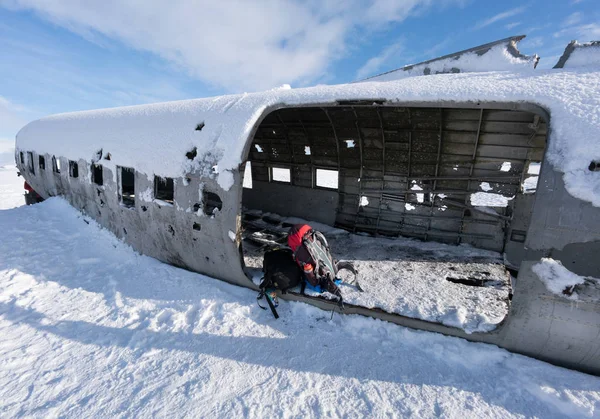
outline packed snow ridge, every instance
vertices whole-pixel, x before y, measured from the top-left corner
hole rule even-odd
[[[367,79],[370,81],[391,81],[428,74],[452,73],[458,71],[462,73],[497,71],[534,71],[534,64],[539,60],[537,56],[526,57],[524,56],[516,56],[510,53],[505,44],[499,44],[491,48],[483,54],[474,51],[451,57],[444,59],[437,59],[431,62],[427,62],[408,66]]]

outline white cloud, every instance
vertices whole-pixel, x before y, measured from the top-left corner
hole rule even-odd
[[[504,26],[508,30],[510,30],[522,24],[520,23],[522,22],[512,22],[514,23],[510,23]]]
[[[578,23],[582,20],[583,16],[581,12],[575,12],[568,16],[563,23],[562,26],[570,26],[574,25]]]
[[[14,142],[15,135],[30,119],[28,116],[29,113],[27,109],[21,106],[14,104],[4,97],[0,96],[0,138],[3,142],[10,141]]]
[[[540,36],[537,37],[527,38],[521,42],[519,46],[523,49],[532,48],[538,48],[544,45],[544,38]]]
[[[576,28],[578,35],[581,37],[582,41],[594,41],[600,39],[600,24],[593,23],[589,24],[581,25]]]
[[[14,152],[15,139],[4,138],[0,138],[0,155]]]
[[[22,115],[26,110],[22,107],[13,104],[5,98],[0,95],[0,167],[9,164],[14,164],[14,156],[15,136],[19,129],[26,124],[27,120]]]
[[[400,53],[402,49],[402,43],[398,42],[389,46],[382,51],[379,55],[375,56],[370,59],[357,71],[356,78],[358,79],[362,79],[368,76],[374,75],[381,67],[384,64],[391,58],[395,55]]]
[[[553,36],[555,38],[567,37],[567,36],[571,38],[575,36],[578,37],[581,42],[591,41],[600,39],[600,24],[593,23],[589,24],[586,24],[568,27],[559,31],[554,33]]]
[[[177,65],[199,80],[231,90],[261,90],[286,83],[303,84],[310,83],[323,76],[332,62],[346,53],[348,38],[358,30],[381,30],[391,23],[402,21],[412,14],[424,12],[434,6],[464,5],[465,0],[407,0],[403,1],[385,0],[346,0],[259,0],[251,2],[241,0],[219,1],[202,1],[184,0],[168,2],[130,0],[95,2],[76,0],[65,2],[51,2],[42,0],[0,0],[7,8],[32,10],[41,17],[66,28],[102,46],[104,37],[119,41],[132,48],[151,52]]]
[[[474,27],[475,30],[481,29],[499,21],[515,16],[522,13],[526,10],[527,6],[523,6],[514,8],[498,14],[491,17],[485,20],[478,22]]]

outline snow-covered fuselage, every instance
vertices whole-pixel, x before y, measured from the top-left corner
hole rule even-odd
[[[400,80],[292,90],[285,88],[259,93],[57,115],[29,123],[17,136],[16,161],[25,179],[42,197],[61,196],[140,252],[168,263],[243,286],[256,287],[246,274],[242,254],[242,220],[243,206],[312,220],[376,236],[402,236],[472,246],[504,253],[506,264],[517,272],[509,316],[492,332],[471,334],[453,327],[358,306],[348,306],[345,313],[358,313],[413,327],[499,345],[513,351],[596,374],[600,373],[600,294],[593,283],[578,285],[578,299],[552,293],[531,269],[541,258],[550,256],[578,275],[600,277],[600,172],[590,170],[591,163],[600,159],[600,72],[589,70],[538,71],[529,73],[446,74]],[[302,300],[328,309],[332,304],[319,298],[290,294],[288,298]],[[318,177],[324,169],[337,177],[337,187],[323,184]],[[505,197],[501,204],[479,201],[481,193]],[[252,170],[252,188],[243,188],[244,170]],[[533,194],[524,181],[535,176]]]

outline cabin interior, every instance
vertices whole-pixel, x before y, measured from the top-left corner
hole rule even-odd
[[[268,247],[286,243],[286,232],[290,226],[303,220],[325,233],[335,258],[354,261],[358,268],[365,293],[359,295],[352,290],[347,290],[351,303],[420,318],[419,311],[439,304],[451,307],[456,297],[473,301],[466,306],[474,315],[494,317],[493,324],[499,324],[508,313],[511,295],[511,275],[520,263],[534,202],[539,172],[546,145],[547,127],[545,119],[534,111],[492,107],[418,107],[394,106],[370,101],[340,103],[336,106],[287,108],[276,110],[267,115],[257,129],[244,167],[243,214],[243,248],[244,262],[249,276],[259,279],[263,253]],[[442,311],[425,319],[451,325],[454,320]]]

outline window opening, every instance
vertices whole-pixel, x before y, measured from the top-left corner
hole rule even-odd
[[[25,164],[24,153],[22,152],[19,153],[20,157],[20,162],[23,166]]]
[[[527,169],[527,173],[524,177],[521,187],[524,194],[532,194],[536,192],[538,183],[540,170],[541,166],[541,162],[529,162]]]
[[[155,199],[164,201],[168,203],[173,204],[174,200],[174,185],[173,178],[164,178],[156,176],[154,178],[154,189]]]
[[[103,170],[102,165],[93,164],[91,165],[92,173],[92,182],[100,186],[104,185],[103,184]]]
[[[60,174],[60,168],[61,170],[60,162],[60,158],[58,159],[54,156],[53,155],[52,160],[53,172],[59,174]]]
[[[78,163],[74,161],[69,160],[69,175],[74,178],[78,178]]]
[[[251,162],[247,161],[245,165],[243,183],[243,187],[245,188],[252,189],[253,185],[252,180],[252,171]]]
[[[45,157],[43,156],[39,156],[38,158],[39,162],[39,166],[40,170],[45,170]]]
[[[279,182],[291,183],[291,172],[289,168],[276,167],[272,167],[271,170],[271,177],[272,181]]]
[[[124,206],[129,207],[135,207],[135,177],[133,168],[118,167],[119,180],[120,184],[120,201]]]
[[[33,153],[31,152],[27,152],[28,165],[28,169],[30,173],[35,174],[34,165],[34,160]]]
[[[338,170],[316,169],[316,186],[325,188],[334,189],[338,189]]]

